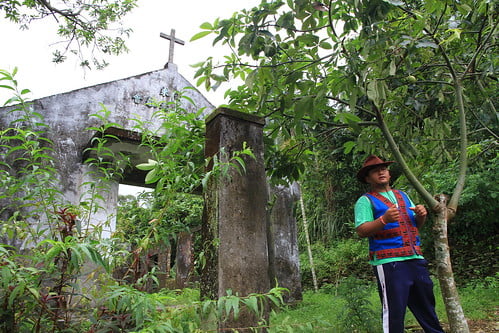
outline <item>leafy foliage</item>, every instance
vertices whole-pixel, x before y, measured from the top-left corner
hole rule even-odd
[[[480,149],[482,140],[494,140],[493,146],[497,147],[497,122],[493,96],[497,94],[495,87],[494,43],[497,21],[494,15],[494,5],[486,1],[413,1],[409,2],[376,0],[372,1],[329,1],[319,10],[308,1],[264,1],[257,7],[236,13],[230,18],[202,24],[201,31],[193,39],[214,35],[213,43],[228,45],[232,51],[221,64],[210,58],[198,65],[198,84],[203,84],[208,88],[236,78],[244,79],[244,84],[227,92],[231,107],[268,117],[267,130],[271,139],[282,141],[293,140],[309,147],[334,127],[347,126],[353,135],[351,142],[341,142],[346,152],[375,153],[386,157],[389,151],[400,150],[418,175],[430,165],[442,165],[454,160],[461,153],[455,140],[462,134],[463,123],[457,120],[461,108],[468,110],[467,122],[476,130],[471,133],[472,144],[467,146]],[[294,176],[303,172],[302,160],[297,158],[292,165],[300,171],[294,174],[286,165],[287,174]],[[493,119],[493,124],[484,123],[484,119]]]
[[[151,332],[201,332],[210,330],[213,325],[219,320],[223,321],[230,317],[238,317],[244,310],[261,317],[264,308],[270,304],[278,307],[282,306],[282,288],[275,288],[264,294],[252,294],[245,297],[234,295],[229,291],[227,295],[215,300],[200,301],[198,291],[190,289],[184,289],[180,291],[163,290],[158,293],[145,294],[133,288],[125,286],[112,286],[105,291],[105,296],[100,300],[104,303],[95,310],[91,320],[93,324],[91,328],[92,332],[107,332],[111,330]],[[266,327],[264,322],[261,327]]]
[[[372,332],[379,332],[381,327],[380,327],[378,319],[378,313],[374,311],[371,303],[369,299],[369,295],[371,291],[368,285],[365,284],[363,280],[357,279],[353,277],[349,277],[343,281],[339,290],[339,295],[345,299],[346,303],[341,316],[345,331],[356,330],[369,333]]]
[[[167,233],[173,233],[200,226],[202,207],[202,198],[195,195],[182,194],[177,194],[170,201],[165,202],[162,197],[158,197],[150,192],[144,192],[137,197],[125,198],[121,197],[118,212],[116,236],[130,241],[136,237],[140,238],[150,234],[148,231],[153,225],[164,230],[155,232],[155,237],[163,238],[169,238]],[[161,219],[159,222],[153,219]]]
[[[157,108],[153,114],[152,120],[132,119],[135,124],[134,128],[142,133],[142,145],[151,148],[152,157],[147,163],[143,163],[136,166],[140,170],[148,171],[145,180],[146,184],[155,184],[157,192],[171,194],[176,192],[187,193],[192,193],[200,186],[204,170],[203,150],[204,146],[204,122],[202,118],[203,109],[191,113],[181,107],[181,101],[194,104],[190,98],[180,91],[176,93],[180,98],[167,103],[154,101],[149,104]],[[154,125],[159,122],[160,126]]]
[[[131,33],[131,29],[122,26],[120,22],[136,5],[136,0],[88,0],[75,2],[66,0],[55,3],[44,0],[23,1],[8,0],[0,2],[0,12],[4,13],[5,18],[19,25],[21,29],[28,29],[32,21],[53,17],[58,26],[57,34],[63,41],[63,46],[53,51],[53,62],[58,63],[65,61],[68,55],[77,55],[80,60],[80,66],[87,68],[95,68],[100,69],[109,64],[103,59],[97,58],[96,53],[111,55],[117,55],[127,51],[125,41]]]
[[[119,265],[124,269],[124,275],[119,278],[130,280],[132,272],[137,277],[138,261],[142,257],[147,257],[149,252],[155,253],[158,249],[170,255],[175,254],[175,247],[177,243],[177,238],[180,232],[193,232],[200,229],[203,201],[201,196],[181,193],[175,194],[167,200],[164,196],[159,196],[153,192],[143,192],[136,197],[132,196],[120,196],[118,210],[116,230],[112,237],[116,240],[116,249],[123,248],[130,250],[131,252],[124,251],[119,260]],[[150,272],[149,278],[157,281],[157,275],[154,270]],[[155,261],[147,260],[149,265],[156,265]],[[199,244],[199,236],[195,236],[195,242]],[[132,280],[138,280],[135,276]],[[170,272],[166,272],[168,277]],[[169,270],[170,266],[165,268]]]
[[[343,239],[338,240],[327,246],[318,242],[314,243],[312,247],[314,262],[317,278],[320,287],[327,285],[338,285],[345,278],[349,276],[370,280],[373,276],[367,261],[366,244],[355,239]],[[302,276],[302,284],[306,287],[310,287],[313,283],[310,275],[309,262],[304,252],[300,257]]]
[[[349,141],[353,136],[346,129],[337,129],[325,130],[321,140],[312,148],[316,156],[312,164],[306,166],[303,185],[303,194],[310,226],[309,230],[311,239],[325,244],[332,243],[337,239],[352,237],[355,233],[353,229],[353,206],[359,195],[365,193],[365,187],[357,181],[355,175],[360,162],[353,155],[344,153],[341,143]]]

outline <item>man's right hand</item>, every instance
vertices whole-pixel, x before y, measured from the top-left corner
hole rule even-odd
[[[393,222],[398,221],[400,216],[399,211],[399,209],[394,205],[392,205],[385,213],[383,216],[383,221],[384,219],[385,223],[389,223]]]

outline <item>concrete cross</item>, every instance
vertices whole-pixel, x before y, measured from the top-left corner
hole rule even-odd
[[[172,34],[168,35],[164,33],[160,33],[160,37],[164,38],[170,41],[168,63],[173,63],[174,45],[176,43],[177,43],[181,45],[185,45],[185,42],[179,39],[175,38],[175,29],[171,29],[171,33]]]

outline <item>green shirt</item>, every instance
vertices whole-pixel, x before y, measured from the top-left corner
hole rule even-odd
[[[354,208],[355,216],[355,228],[366,222],[373,221],[374,219],[373,211],[371,201],[367,197],[363,195],[357,201]],[[414,259],[424,259],[424,257],[418,254],[404,257],[397,257],[382,259],[379,260],[375,258],[369,261],[370,264],[374,266],[396,261],[400,261]],[[394,193],[391,190],[387,192],[380,192],[381,195],[385,197],[392,202],[395,203],[396,201]],[[411,207],[415,206],[410,197]]]

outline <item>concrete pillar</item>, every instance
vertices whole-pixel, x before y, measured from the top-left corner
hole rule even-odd
[[[295,184],[288,186],[274,186],[270,188],[270,206],[269,242],[270,264],[272,281],[276,281],[280,287],[288,288],[289,292],[283,295],[284,302],[293,303],[302,300],[302,291],[297,232],[297,226],[293,211],[294,204],[299,199],[299,187]]]
[[[191,232],[180,232],[178,236],[177,243],[175,266],[176,268],[176,277],[175,275],[176,282],[175,284],[177,289],[181,289],[186,287],[192,276],[194,270],[193,249],[193,236]]]
[[[159,289],[166,288],[167,286],[167,281],[170,276],[171,246],[166,244],[163,242],[158,245],[158,264],[157,262],[158,269],[157,274],[159,285]]]
[[[221,162],[228,162],[235,151],[241,150],[244,142],[250,147],[256,158],[244,157],[246,172],[239,173],[234,167],[229,168],[228,176],[213,177],[205,190],[205,208],[202,231],[206,263],[201,279],[201,293],[204,298],[216,299],[225,295],[228,289],[242,297],[252,293],[266,293],[270,288],[266,209],[268,194],[264,165],[263,127],[265,122],[262,118],[220,107],[206,119],[206,136],[205,157],[217,155]],[[256,318],[243,310],[237,321],[233,320],[218,324],[220,329],[256,327],[257,323]]]

